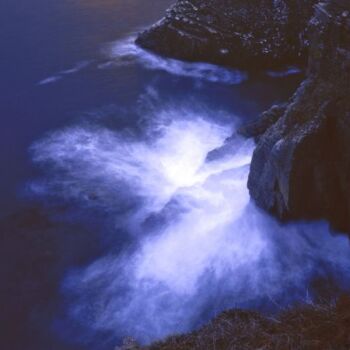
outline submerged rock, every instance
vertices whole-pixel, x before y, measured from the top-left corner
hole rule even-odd
[[[313,12],[313,5],[317,0],[190,0],[178,0],[167,12],[165,17],[149,29],[140,34],[136,41],[138,45],[166,56],[192,61],[205,61],[242,68],[256,69],[275,68],[290,65],[303,65],[306,61],[306,54],[308,43],[306,33],[307,23]]]
[[[283,219],[313,219],[324,218],[329,220],[335,228],[350,232],[350,29],[350,2],[342,0],[334,0],[316,5],[316,13],[310,22],[311,38],[309,65],[307,79],[303,82],[278,120],[260,138],[253,156],[248,184],[251,195],[259,206]]]

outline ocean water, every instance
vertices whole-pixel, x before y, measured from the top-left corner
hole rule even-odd
[[[268,72],[253,76],[247,72],[205,63],[189,63],[160,57],[134,46],[136,33],[160,18],[171,1],[111,0],[31,0],[3,0],[0,6],[0,39],[1,99],[0,159],[2,166],[0,187],[1,287],[0,344],[3,349],[114,349],[124,337],[131,336],[145,344],[173,333],[191,331],[223,310],[230,307],[252,308],[267,312],[277,311],[297,301],[310,302],[316,295],[325,297],[348,285],[350,251],[347,237],[330,231],[326,222],[299,222],[282,225],[258,209],[250,199],[246,184],[255,142],[237,136],[227,141],[239,126],[255,118],[272,104],[287,100],[302,79],[302,72],[289,66],[284,72]]]

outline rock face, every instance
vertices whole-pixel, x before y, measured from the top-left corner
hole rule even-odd
[[[275,123],[260,137],[253,157],[248,185],[251,195],[259,206],[283,219],[311,219],[326,218],[338,229],[350,232],[350,2],[346,0],[333,0],[316,5],[316,13],[310,22],[311,41],[308,73],[307,77],[290,101],[285,110]]]
[[[243,126],[237,131],[239,135],[244,136],[242,137],[250,138],[254,137],[257,142],[263,134],[274,124],[278,121],[280,117],[284,114],[287,108],[288,104],[286,103],[279,105],[274,105],[267,111],[262,114],[258,120],[251,123]]]
[[[313,5],[317,0],[180,0],[167,11],[166,16],[148,30],[140,34],[136,41],[138,45],[163,55],[190,61],[203,61],[243,68],[254,69],[277,68],[289,65],[303,65],[306,61],[306,50],[308,43],[306,36],[307,23],[313,12]]]

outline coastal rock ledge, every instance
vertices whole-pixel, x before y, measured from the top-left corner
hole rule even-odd
[[[150,28],[139,35],[136,41],[140,46],[166,56],[189,61],[203,61],[240,68],[258,69],[273,68],[278,68],[289,65],[304,65],[306,61],[306,50],[308,45],[306,25],[313,12],[313,5],[317,0],[192,0],[178,0],[167,12],[166,16]]]
[[[310,0],[244,0],[194,0],[178,2],[168,10],[167,16],[139,36],[136,42],[143,47],[164,55],[186,60],[211,62],[249,69],[258,69],[301,64],[308,57],[307,77],[287,104],[273,107],[254,123],[241,129],[240,133],[247,137],[254,137],[258,142],[253,156],[248,184],[251,196],[259,206],[283,220],[296,219],[328,219],[336,230],[350,232],[350,0],[327,0],[316,4]]]
[[[307,77],[291,99],[277,121],[260,136],[253,156],[248,184],[251,195],[259,206],[276,215],[281,219],[328,219],[336,230],[350,232],[350,1],[333,0],[316,5],[316,12],[309,25],[310,35],[309,63]]]

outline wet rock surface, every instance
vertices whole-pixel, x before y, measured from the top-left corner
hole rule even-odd
[[[317,4],[315,15],[310,22],[311,41],[308,74],[306,79],[289,102],[285,112],[277,120],[260,138],[253,156],[248,185],[251,195],[259,206],[283,219],[328,219],[336,229],[350,232],[350,77],[350,3],[346,1],[330,1]]]
[[[307,22],[312,17],[314,0],[295,0],[291,1],[281,0],[193,0],[189,1],[179,0],[167,12],[165,17],[149,29],[139,35],[137,39],[137,44],[145,48],[166,56],[192,61],[205,61],[242,68],[255,69],[276,68],[292,64],[297,65],[303,65],[306,61],[306,53],[308,45],[307,34]]]

